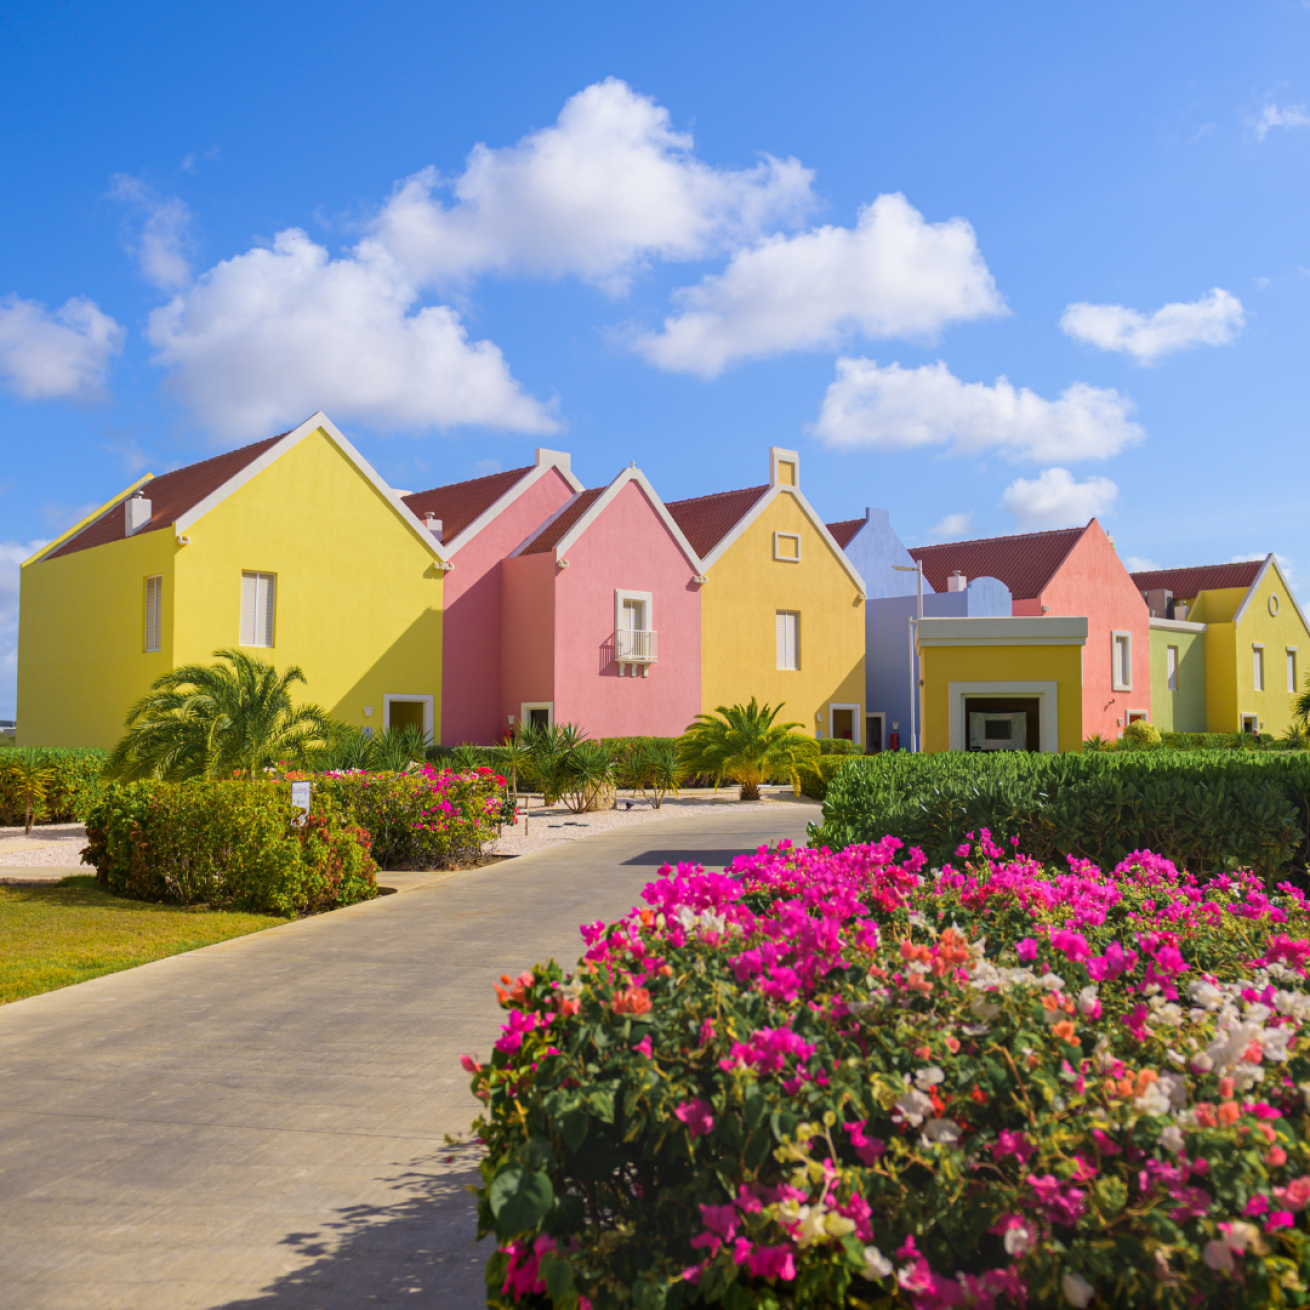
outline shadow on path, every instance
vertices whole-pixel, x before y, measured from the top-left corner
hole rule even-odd
[[[223,1303],[214,1310],[357,1310],[361,1307],[438,1306],[443,1310],[478,1310],[486,1305],[484,1269],[494,1246],[494,1237],[472,1246],[476,1225],[476,1201],[467,1188],[480,1182],[477,1165],[482,1149],[475,1143],[464,1143],[413,1161],[408,1171],[386,1180],[398,1195],[394,1203],[381,1206],[364,1205],[343,1209],[319,1231],[287,1234],[280,1243],[299,1264],[257,1295]]]

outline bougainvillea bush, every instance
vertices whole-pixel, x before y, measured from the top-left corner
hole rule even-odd
[[[499,988],[507,1019],[487,1064],[465,1057],[486,1111],[476,1127],[487,1148],[479,1197],[480,1225],[500,1240],[487,1274],[490,1304],[594,1310],[720,1305],[730,1307],[1268,1306],[1310,1303],[1309,1056],[1301,1030],[1310,1015],[1310,909],[1301,891],[1236,872],[1198,880],[1151,853],[1135,852],[1110,872],[1076,859],[1054,871],[982,835],[939,870],[892,838],[835,853],[787,848],[739,858],[724,875],[681,865],[644,889],[644,905],[616,923],[585,926],[586,954],[576,975],[543,965]]]

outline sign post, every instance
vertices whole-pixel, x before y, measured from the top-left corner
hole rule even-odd
[[[300,812],[293,819],[293,823],[297,826],[304,826],[310,810],[312,784],[308,781],[297,781],[291,783],[291,798],[293,807]]]

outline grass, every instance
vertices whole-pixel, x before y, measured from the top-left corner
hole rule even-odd
[[[80,875],[42,887],[0,885],[0,1005],[284,923],[278,917],[140,902],[115,897],[97,887],[94,877]]]

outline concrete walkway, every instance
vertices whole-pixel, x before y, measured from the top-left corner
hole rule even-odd
[[[803,844],[811,805],[767,805],[621,830],[483,869],[416,884],[410,891],[5,1006],[0,1012],[0,1302],[4,1310],[325,1310],[431,1305],[453,1310],[483,1306],[485,1248],[471,1249],[475,1209],[464,1187],[477,1179],[475,1147],[446,1145],[445,1134],[463,1134],[478,1111],[458,1059],[465,1051],[487,1056],[498,1029],[492,981],[553,955],[571,964],[580,953],[579,923],[622,914],[665,860],[696,859],[717,868],[742,849],[788,837]]]

